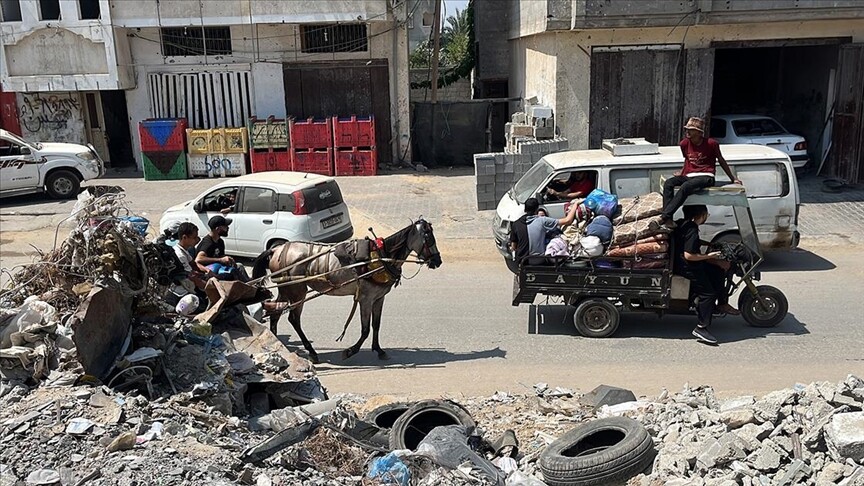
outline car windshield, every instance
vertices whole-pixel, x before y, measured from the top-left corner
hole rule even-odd
[[[31,144],[14,134],[10,132],[3,133],[3,139],[10,141],[18,145],[30,146]],[[41,144],[37,144],[38,147]]]
[[[786,133],[786,130],[774,120],[770,118],[755,118],[751,119],[733,120],[732,125],[737,136],[757,136],[776,135]]]
[[[517,203],[522,204],[529,198],[534,196],[538,187],[544,182],[552,172],[553,168],[545,161],[541,159],[527,172],[516,183],[511,190],[510,195]]]

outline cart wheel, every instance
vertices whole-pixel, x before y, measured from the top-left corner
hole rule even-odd
[[[786,316],[788,312],[788,302],[784,294],[778,289],[772,286],[762,285],[755,288],[765,302],[765,306],[749,291],[745,288],[741,293],[739,297],[738,306],[746,322],[752,326],[757,327],[773,327],[779,324]]]
[[[578,331],[585,337],[607,337],[613,335],[619,326],[620,316],[618,309],[610,302],[604,299],[589,299],[581,302],[576,309],[574,316],[574,323]]]

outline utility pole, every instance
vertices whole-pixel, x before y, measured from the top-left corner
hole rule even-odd
[[[438,76],[439,62],[440,39],[441,19],[441,0],[434,0],[435,4],[433,26],[433,48],[432,55],[431,78],[431,101],[433,104],[437,103]]]

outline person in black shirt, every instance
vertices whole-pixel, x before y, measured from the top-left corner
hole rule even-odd
[[[236,280],[247,281],[248,277],[243,269],[238,266],[232,257],[225,255],[225,243],[222,238],[228,235],[230,225],[232,220],[220,215],[215,215],[207,222],[211,231],[200,242],[196,248],[196,256],[195,261],[211,270],[217,277],[223,280]]]
[[[676,273],[690,280],[693,293],[698,297],[697,306],[698,323],[692,334],[701,341],[710,344],[717,344],[716,338],[708,331],[715,308],[721,312],[732,315],[741,313],[729,304],[726,286],[727,273],[730,268],[730,262],[721,259],[721,253],[717,251],[701,254],[701,246],[706,243],[699,238],[699,225],[704,224],[709,215],[707,207],[703,205],[684,206],[684,219],[679,221],[674,235],[676,252],[675,259]]]

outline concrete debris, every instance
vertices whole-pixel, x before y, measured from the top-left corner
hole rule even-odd
[[[842,457],[849,458],[860,463],[864,463],[864,412],[856,412],[852,413],[844,413],[834,415],[830,423],[825,428],[827,446],[834,457]]]

